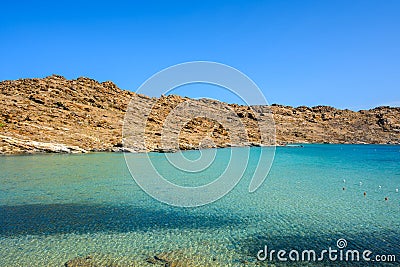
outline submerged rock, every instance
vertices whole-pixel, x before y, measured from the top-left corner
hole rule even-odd
[[[193,260],[182,257],[181,253],[172,251],[173,252],[164,252],[157,254],[152,257],[151,257],[146,260],[147,262],[157,266],[172,267],[191,267],[202,266],[198,264],[196,265]],[[176,258],[180,256],[182,258]]]
[[[135,260],[128,261],[120,259],[116,259],[102,255],[98,255],[96,256],[90,255],[83,257],[78,257],[67,261],[64,265],[66,267],[132,267],[141,266],[170,267],[191,267],[206,266],[203,264],[195,264],[193,260],[185,257],[181,252],[177,251],[173,251],[171,252],[162,252],[155,255],[151,257],[147,258],[143,261],[133,261]]]
[[[93,257],[89,255],[90,256],[74,258],[74,259],[68,261],[63,265],[66,267],[96,267],[100,265],[96,265],[93,261]]]
[[[105,256],[99,256],[87,255],[89,256],[82,257],[78,257],[67,261],[64,265],[66,267],[130,267],[139,266],[133,261],[128,262],[115,259]]]

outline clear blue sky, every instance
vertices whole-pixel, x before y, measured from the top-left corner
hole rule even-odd
[[[303,105],[329,105],[341,108],[364,109],[382,105],[400,105],[400,1],[356,1],[303,1],[139,1],[88,1],[84,3],[77,1],[12,1],[4,1],[1,5],[0,28],[0,80],[13,79],[24,77],[43,77],[56,73],[70,79],[85,76],[101,81],[112,80],[121,88],[135,91],[151,75],[166,67],[183,62],[197,60],[215,61],[230,65],[242,71],[255,81],[263,91],[269,103],[277,103],[296,106]],[[188,90],[175,92],[191,96],[209,96],[232,102],[234,98],[219,92],[210,94],[212,87],[189,86]]]

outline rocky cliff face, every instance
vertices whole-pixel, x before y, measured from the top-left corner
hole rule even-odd
[[[194,100],[177,96],[163,96],[159,98],[152,98],[120,89],[111,82],[100,82],[87,78],[79,78],[75,80],[67,80],[61,76],[54,75],[43,79],[24,79],[0,82],[0,154],[47,152],[65,152],[69,153],[91,151],[120,151],[124,149],[122,143],[131,151],[170,151],[176,149],[195,149],[201,147],[220,147],[242,145],[297,143],[400,143],[400,108],[379,107],[371,110],[364,110],[357,112],[324,106],[295,108],[281,105],[247,107],[210,100]],[[123,130],[125,139],[121,138]],[[273,137],[276,130],[276,141]]]

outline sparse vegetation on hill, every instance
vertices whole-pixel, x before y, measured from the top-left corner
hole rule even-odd
[[[130,100],[134,101],[131,106],[136,107],[130,112],[131,126],[135,128],[135,122],[143,116],[143,107],[152,106],[145,129],[146,145],[137,147],[136,151],[163,151],[164,147],[161,141],[161,133],[168,114],[183,102],[189,101],[209,112],[222,116],[227,104],[211,100],[193,100],[178,96],[163,96],[159,98],[153,98],[120,89],[113,83],[108,81],[101,83],[89,78],[79,78],[75,80],[68,80],[61,76],[55,75],[41,79],[24,79],[0,82],[0,154],[47,152],[122,151],[122,130],[125,114]],[[261,140],[258,122],[270,122],[272,112],[276,128],[276,144],[295,143],[400,143],[400,108],[380,107],[369,110],[354,111],[337,109],[325,106],[307,107],[293,107],[280,105],[264,106],[254,106],[253,110],[246,106],[232,104],[228,107],[236,113],[247,132],[247,137],[242,136],[234,129],[227,129],[224,123],[209,118],[197,117],[189,121],[182,128],[172,129],[179,134],[179,149],[196,149],[200,147],[222,147],[234,145],[251,145],[262,143],[269,144],[275,140]],[[178,114],[176,118],[184,120],[188,114]],[[132,129],[132,134],[142,134],[143,131]],[[236,142],[231,137],[235,135],[240,135]]]

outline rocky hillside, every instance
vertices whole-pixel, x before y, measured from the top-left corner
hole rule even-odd
[[[357,112],[324,106],[295,108],[281,105],[247,107],[205,99],[197,100],[175,96],[163,96],[159,98],[152,98],[120,89],[111,82],[100,82],[87,78],[79,78],[75,80],[67,80],[61,76],[54,75],[43,79],[24,79],[0,82],[0,154],[47,152],[120,151],[125,149],[132,151],[170,151],[176,149],[195,149],[201,147],[217,147],[268,144],[305,143],[400,143],[400,108],[379,107],[371,110],[364,110]],[[121,140],[123,130],[125,139]],[[276,141],[273,137],[276,130]]]

